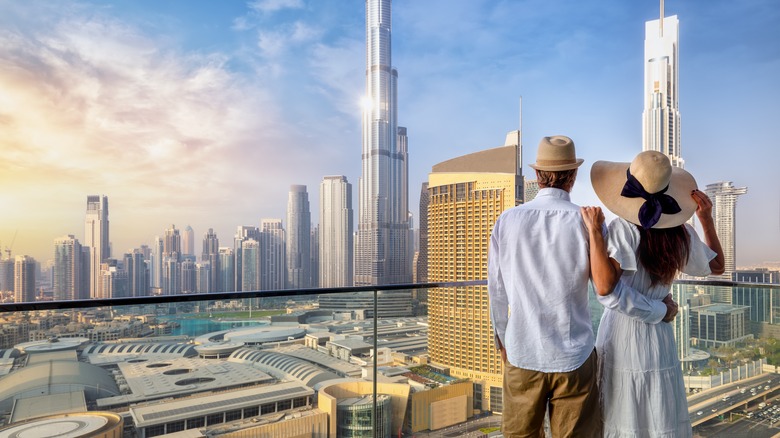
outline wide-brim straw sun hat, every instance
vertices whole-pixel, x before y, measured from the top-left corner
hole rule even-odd
[[[612,213],[634,224],[649,228],[670,228],[681,225],[690,219],[697,208],[697,203],[690,195],[698,187],[693,175],[683,169],[672,166],[667,156],[658,151],[644,151],[637,155],[631,163],[600,161],[595,162],[591,168],[591,180],[594,190],[601,201]]]
[[[560,135],[543,137],[539,144],[535,163],[528,165],[534,169],[544,171],[564,171],[578,168],[582,164],[584,160],[576,157],[574,142],[568,137]]]

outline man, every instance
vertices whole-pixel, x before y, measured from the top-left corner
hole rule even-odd
[[[577,158],[573,141],[565,136],[544,137],[539,144],[536,163],[530,165],[536,172],[540,190],[533,201],[507,210],[497,220],[491,236],[488,260],[488,285],[492,320],[504,364],[503,399],[503,435],[508,438],[543,436],[544,413],[549,412],[551,434],[555,437],[601,436],[602,423],[596,375],[597,366],[593,332],[588,303],[588,284],[590,276],[589,241],[579,207],[569,200],[582,158]],[[605,304],[642,321],[654,323],[673,318],[677,310],[674,301],[652,301],[619,283]]]

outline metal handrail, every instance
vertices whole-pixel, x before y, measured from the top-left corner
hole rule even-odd
[[[0,303],[0,313],[28,311],[86,308],[117,306],[147,305],[186,302],[257,298],[268,298],[313,295],[324,295],[345,293],[423,289],[447,287],[461,287],[487,285],[487,280],[469,280],[471,281],[439,282],[366,286],[273,290],[224,292],[208,293],[164,295],[141,297],[131,297],[77,300],[43,301],[11,303]]]

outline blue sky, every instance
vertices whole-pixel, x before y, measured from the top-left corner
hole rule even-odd
[[[258,225],[261,218],[284,217],[289,185],[307,184],[314,222],[317,216],[319,182],[324,175],[346,174],[356,194],[360,169],[360,101],[365,85],[365,10],[363,1],[280,0],[238,1],[0,1],[0,225],[0,245],[6,246],[16,232],[14,254],[29,254],[43,261],[53,256],[52,239],[70,233],[82,240],[86,195],[108,194],[114,255],[150,242],[172,224],[194,227],[197,243],[209,227],[215,229],[223,246],[229,245],[237,225]],[[410,207],[417,221],[419,189],[434,164],[460,155],[501,145],[507,132],[518,128],[520,95],[523,100],[524,162],[533,163],[539,138],[562,133],[573,138],[585,163],[572,198],[582,204],[598,204],[586,176],[595,160],[630,161],[641,149],[644,23],[659,17],[658,1],[490,1],[396,0],[393,5],[393,63],[398,71],[399,125],[408,127],[410,158]],[[701,186],[722,180],[749,187],[737,206],[737,265],[780,260],[780,147],[775,127],[780,121],[780,5],[771,0],[709,1],[666,1],[666,16],[677,15],[680,21],[680,102],[683,158]]]

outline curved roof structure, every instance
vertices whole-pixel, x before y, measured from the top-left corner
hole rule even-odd
[[[72,338],[54,338],[46,340],[34,341],[17,344],[15,348],[28,354],[41,353],[46,353],[55,351],[70,350],[75,350],[84,343],[89,342],[89,338],[79,337]]]
[[[103,366],[122,362],[149,361],[173,359],[181,357],[193,357],[198,355],[193,345],[178,343],[123,343],[119,344],[111,343],[102,343],[87,346],[81,353],[81,357],[87,359],[91,364]]]
[[[65,360],[56,360],[43,362],[28,366],[0,378],[0,410],[4,407],[10,408],[14,399],[29,396],[50,394],[83,390],[88,401],[92,401],[98,398],[120,394],[118,386],[109,372],[97,366],[81,362]]]
[[[0,438],[40,437],[49,436],[54,436],[71,438],[86,437],[112,437],[122,433],[122,429],[124,422],[121,416],[112,412],[84,412],[86,413],[69,414],[48,416],[22,423],[13,424],[0,430]]]
[[[279,353],[263,350],[256,350],[247,348],[243,348],[234,352],[228,360],[232,362],[249,363],[269,374],[281,380],[297,380],[310,387],[312,387],[318,383],[323,381],[337,379],[341,378],[337,374],[323,370],[314,365],[303,360]]]

